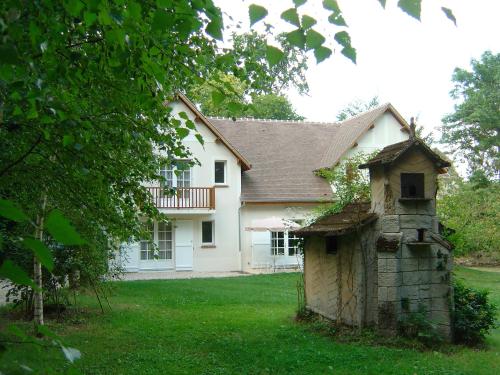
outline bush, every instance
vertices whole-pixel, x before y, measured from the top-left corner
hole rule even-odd
[[[399,331],[402,336],[412,339],[416,339],[427,347],[434,347],[443,342],[443,338],[437,328],[437,325],[428,319],[428,314],[424,305],[419,305],[418,310],[413,312],[408,312],[404,318],[399,321]]]
[[[496,323],[495,319],[497,308],[494,304],[490,303],[488,299],[488,291],[480,291],[466,286],[461,282],[455,280],[454,287],[454,303],[453,324],[454,338],[455,342],[468,345],[476,345],[483,342],[486,334],[492,329],[496,327]]]

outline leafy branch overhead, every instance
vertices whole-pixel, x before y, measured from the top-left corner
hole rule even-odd
[[[316,59],[318,64],[331,56],[333,46],[331,38],[322,34],[317,30],[312,27],[318,24],[318,20],[307,14],[301,14],[299,8],[308,2],[306,0],[294,1],[294,7],[284,10],[281,14],[281,19],[296,28],[284,34],[289,43],[300,50],[307,51],[312,50]],[[323,0],[322,4],[327,13],[327,22],[334,26],[344,28],[343,30],[336,31],[333,39],[340,48],[340,52],[354,63],[356,63],[356,49],[352,46],[350,36],[347,30],[348,26],[337,0]],[[397,6],[403,11],[412,17],[420,21],[422,0],[399,0]],[[253,26],[260,21],[264,20],[268,15],[267,9],[263,6],[252,4],[249,8],[250,26]],[[269,64],[274,65],[278,64],[283,57],[279,48],[268,45],[268,58]],[[440,7],[446,17],[456,25],[456,19],[451,9],[446,7]],[[386,9],[386,0],[378,0],[382,7]]]

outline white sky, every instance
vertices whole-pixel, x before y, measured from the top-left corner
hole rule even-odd
[[[397,0],[388,0],[385,11],[376,0],[338,0],[349,28],[353,46],[357,49],[357,65],[353,64],[337,50],[328,60],[316,65],[314,57],[310,58],[307,78],[310,88],[309,96],[301,96],[293,91],[286,93],[297,111],[308,119],[322,121],[334,121],[338,111],[354,99],[367,100],[377,94],[382,104],[390,101],[407,120],[412,116],[418,117],[418,125],[423,125],[427,133],[439,127],[442,117],[453,110],[453,102],[448,93],[452,88],[451,77],[455,67],[469,68],[470,58],[479,58],[484,50],[500,51],[500,0],[422,0],[422,23],[415,20],[397,8]],[[241,32],[249,30],[248,6],[253,3],[266,7],[270,11],[266,21],[276,26],[275,32],[288,31],[294,28],[278,18],[280,13],[293,5],[292,0],[216,0],[217,4],[237,21],[242,21]],[[329,13],[323,9],[321,0],[308,0],[308,4],[298,9],[316,18],[325,20]],[[341,29],[322,21],[315,28],[326,36],[331,46],[337,47],[333,41],[333,34]],[[457,19],[457,28],[447,19],[441,9],[442,5],[452,9]],[[257,31],[263,31],[263,24],[255,24]]]

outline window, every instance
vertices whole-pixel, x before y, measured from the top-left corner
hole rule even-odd
[[[424,173],[401,173],[401,198],[424,198]]]
[[[168,260],[172,259],[172,227],[171,223],[160,222],[158,225],[158,250],[159,248],[158,258],[161,260]]]
[[[188,198],[190,193],[185,191],[181,188],[189,188],[191,185],[191,169],[187,161],[178,160],[171,164],[163,166],[160,170],[160,175],[166,180],[161,182],[160,186],[167,188],[180,188],[179,195],[180,198]],[[161,197],[167,196],[167,192],[161,191]]]
[[[214,180],[215,184],[225,184],[226,182],[226,161],[215,161],[214,166]]]
[[[140,259],[142,260],[146,260],[153,259],[154,257],[154,245],[153,241],[154,233],[154,228],[153,223],[149,223],[146,229],[149,234],[149,238],[145,238],[140,240]]]
[[[285,233],[283,232],[271,232],[271,254],[274,255],[284,255],[285,253],[285,239],[284,237]]]
[[[335,255],[337,253],[338,249],[338,237],[336,236],[327,236],[329,237],[325,237],[325,249],[327,254]]]
[[[214,222],[212,221],[203,221],[202,224],[202,244],[214,244]]]
[[[294,234],[287,231],[283,232],[271,232],[271,255],[280,255],[295,256],[300,253],[299,244],[299,237]]]

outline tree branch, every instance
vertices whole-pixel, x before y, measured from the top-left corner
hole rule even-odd
[[[0,177],[4,175],[7,171],[23,161],[28,155],[32,153],[36,146],[41,142],[42,136],[43,135],[39,135],[39,136],[35,142],[21,157],[14,161],[9,164],[0,171]]]

